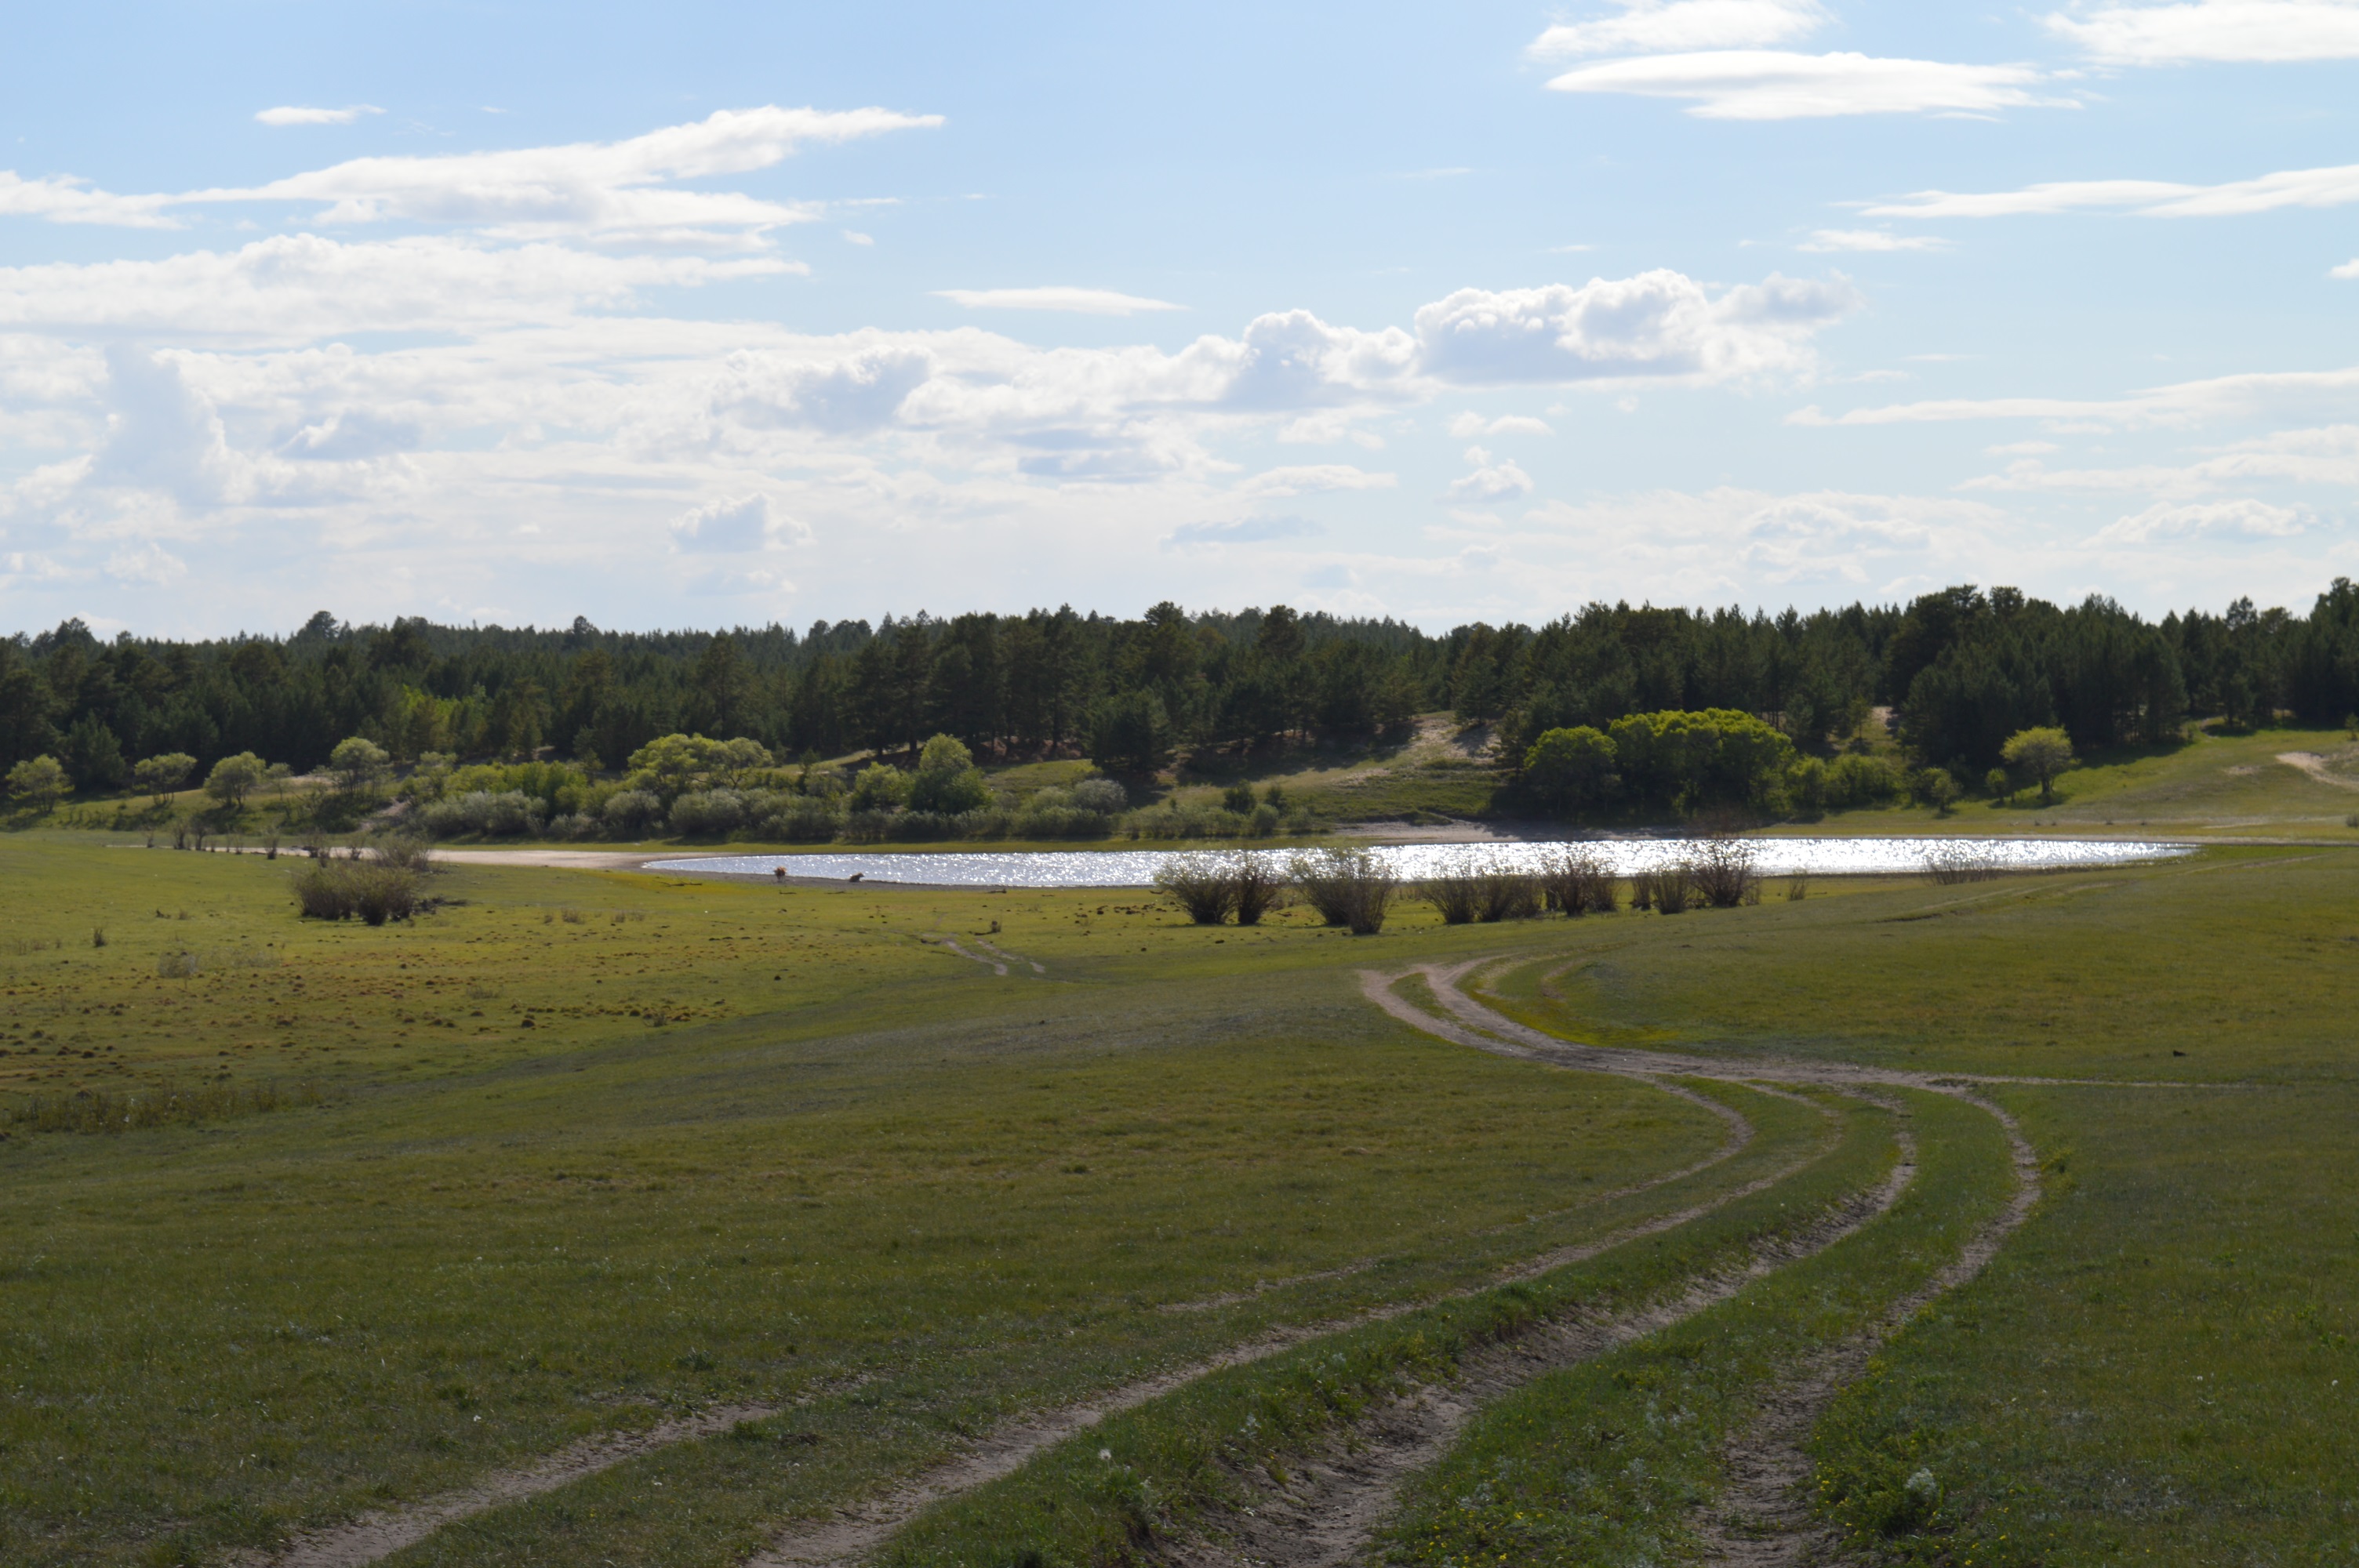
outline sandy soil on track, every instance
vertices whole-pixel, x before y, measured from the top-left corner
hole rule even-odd
[[[444,1525],[564,1486],[666,1445],[725,1432],[740,1421],[760,1419],[778,1412],[779,1406],[743,1405],[719,1408],[632,1433],[584,1439],[526,1468],[496,1473],[470,1487],[401,1509],[367,1513],[337,1527],[296,1535],[277,1555],[247,1554],[242,1562],[269,1568],[362,1568],[425,1538]]]

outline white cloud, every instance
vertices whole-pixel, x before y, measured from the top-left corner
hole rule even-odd
[[[2329,208],[2359,201],[2359,164],[2276,172],[2253,178],[2209,186],[2134,179],[2048,182],[2003,192],[1966,193],[1930,190],[1914,193],[1903,200],[1865,207],[1868,215],[1915,218],[1979,218],[2115,209],[2147,216],[2202,217],[2245,215],[2295,207]]]
[[[1549,27],[1527,49],[1537,59],[1556,59],[1587,55],[1737,49],[1787,43],[1807,36],[1832,19],[1818,0],[1619,0],[1621,14]]]
[[[2348,424],[2283,430],[2211,449],[2207,454],[2183,463],[2056,470],[2038,461],[2035,454],[2056,449],[2043,442],[2020,443],[1991,449],[2001,454],[2028,453],[2000,474],[1978,477],[1960,486],[1965,490],[2031,492],[2141,492],[2169,499],[2267,482],[2301,484],[2346,491],[2359,488],[2359,427]]]
[[[2306,531],[2311,521],[2306,512],[2247,499],[2212,503],[2153,505],[2136,514],[2124,516],[2097,533],[2096,541],[2107,544],[2144,544],[2165,540],[2197,538],[2256,539],[2289,537]]]
[[[2035,439],[1990,446],[1984,449],[1991,455],[2005,456],[2038,456],[2054,452],[2060,449],[2055,443]]]
[[[2359,4],[2352,0],[2195,0],[2191,3],[2152,5],[2104,5],[2044,17],[2047,27],[2108,63],[2148,66],[2196,62],[2292,62],[2359,58]]]
[[[613,143],[582,143],[487,152],[358,158],[252,187],[208,189],[166,196],[106,198],[133,217],[162,207],[288,200],[326,204],[316,220],[332,224],[402,221],[462,226],[502,239],[588,238],[610,243],[747,244],[775,227],[816,219],[820,210],[807,204],[786,205],[737,193],[669,189],[665,182],[748,172],[776,165],[806,145],[837,143],[901,129],[940,126],[940,115],[912,115],[874,107],[842,112],[769,107],[718,112],[704,119]],[[103,222],[104,204],[85,204],[79,216],[45,212],[60,221]]]
[[[995,308],[1114,316],[1182,309],[1181,306],[1164,301],[1107,290],[1050,285],[1047,287],[987,289],[947,289],[934,291],[936,295],[970,308]]]
[[[1463,412],[1453,417],[1448,425],[1449,433],[1455,438],[1463,439],[1478,437],[1514,434],[1553,436],[1553,428],[1541,419],[1527,416],[1502,416],[1488,419],[1471,412]]]
[[[2345,280],[2359,278],[2359,257],[2337,266],[2330,270],[2330,276],[2337,279]]]
[[[1613,60],[1575,69],[1549,81],[1551,90],[1572,92],[1615,93],[1695,101],[1690,114],[1718,119],[1768,120],[1896,113],[1991,114],[2008,107],[2070,106],[2071,101],[2038,96],[2030,90],[2045,80],[2038,70],[2025,65],[1973,65],[1839,53],[1812,55],[1767,50],[1723,50]]]
[[[1237,485],[1237,492],[1243,495],[1275,498],[1336,491],[1365,491],[1396,488],[1397,476],[1389,472],[1370,472],[1348,464],[1281,467],[1265,470]]]
[[[353,123],[364,114],[379,114],[385,111],[374,105],[361,104],[339,108],[292,106],[278,106],[257,112],[254,117],[258,123],[274,127],[319,124],[345,124]]]
[[[1504,291],[1461,290],[1417,311],[1415,320],[1424,369],[1439,379],[1466,385],[1669,378],[1714,383],[1806,372],[1814,362],[1808,340],[1861,302],[1857,291],[1841,277],[1825,283],[1772,276],[1760,285],[1734,287],[1713,299],[1699,283],[1678,273],[1660,269],[1625,279]]]
[[[0,215],[40,217],[55,222],[159,229],[179,228],[178,222],[158,211],[168,199],[156,196],[124,196],[97,189],[87,181],[71,177],[53,177],[27,180],[10,170],[0,170]]]
[[[2359,368],[2322,372],[2248,373],[2148,388],[2122,398],[2099,400],[2035,397],[1933,400],[1852,410],[1834,417],[1811,406],[1788,416],[1787,423],[1804,426],[1860,426],[1931,423],[1995,418],[2030,418],[2093,424],[2100,427],[2179,426],[2286,403],[2343,402],[2359,386]]]
[[[758,493],[722,499],[692,510],[674,523],[672,529],[674,549],[690,553],[746,553],[769,547],[792,526],[783,519],[773,516],[768,496]]]
[[[873,246],[875,243],[873,235],[859,231],[844,230],[841,234],[846,243],[863,246]]]
[[[157,545],[149,543],[119,547],[110,555],[104,568],[108,576],[119,581],[166,586],[185,576],[188,570],[186,562]]]
[[[1453,482],[1449,488],[1449,497],[1459,502],[1491,503],[1531,492],[1535,483],[1512,460],[1494,460],[1492,454],[1479,446],[1467,449],[1465,460],[1475,470]]]
[[[193,252],[155,260],[0,267],[0,327],[135,330],[287,341],[366,330],[461,331],[570,318],[583,309],[624,306],[647,287],[694,287],[713,281],[801,270],[798,265],[766,256],[718,262],[698,257],[609,256],[547,243],[495,248],[434,235],[354,244],[302,233],[257,241],[234,252]]]
[[[1916,251],[1937,251],[1950,248],[1949,242],[1936,237],[1896,235],[1886,231],[1830,230],[1814,231],[1810,238],[1796,246],[1799,250],[1814,253],[1885,253]]]

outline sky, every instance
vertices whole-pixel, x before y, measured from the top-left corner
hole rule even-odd
[[[312,614],[636,629],[1006,611],[1292,606],[1423,624],[1546,621],[1595,600],[1807,609],[1979,582],[2070,602],[2100,592],[2146,614],[2251,598],[2302,610],[2334,575],[2359,575],[2359,0],[1580,0],[1569,5],[692,4],[5,4],[0,66],[0,633],[82,618],[103,634],[285,633]]]

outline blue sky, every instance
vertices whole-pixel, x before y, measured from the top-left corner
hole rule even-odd
[[[2359,465],[2359,0],[2061,0],[2018,7],[1798,0],[1599,0],[1560,6],[223,5],[11,6],[0,67],[0,629],[82,616],[104,632],[286,631],[314,611],[636,627],[1027,608],[1290,603],[1425,623],[1549,618],[1593,599],[1810,607],[1973,580],[2160,610],[2252,597],[2296,605],[2359,562],[2350,526]]]

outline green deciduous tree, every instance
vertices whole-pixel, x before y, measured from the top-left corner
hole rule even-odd
[[[386,750],[365,737],[353,736],[338,743],[330,753],[330,765],[346,793],[357,794],[384,776],[390,764],[390,758]]]
[[[168,795],[182,787],[196,769],[196,759],[187,752],[170,752],[149,757],[139,762],[133,770],[137,784],[160,806]]]
[[[1533,799],[1547,808],[1568,814],[1582,811],[1603,804],[1612,789],[1617,755],[1613,739],[1592,726],[1547,730],[1529,748],[1523,760],[1523,780]]]
[[[203,786],[207,794],[233,811],[240,808],[250,793],[264,782],[267,770],[262,759],[251,752],[243,752],[219,760],[210,772]]]
[[[20,802],[44,813],[51,808],[71,788],[66,770],[56,758],[45,754],[16,762],[5,774],[5,784],[8,794]]]
[[[2074,763],[2074,754],[2070,737],[2059,727],[2032,727],[2018,731],[2007,738],[2001,751],[2006,762],[2029,773],[2040,784],[2042,804],[2053,802],[2053,779]]]

